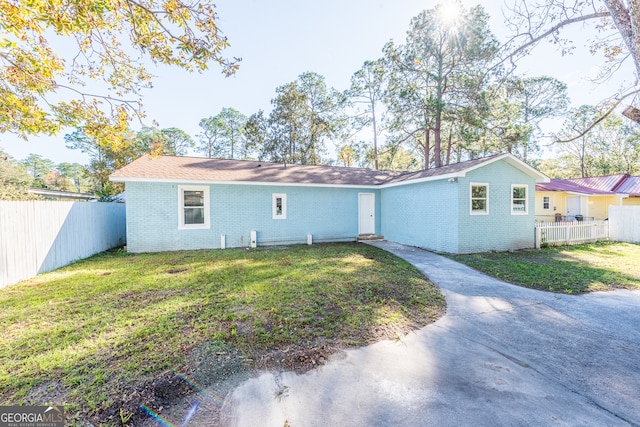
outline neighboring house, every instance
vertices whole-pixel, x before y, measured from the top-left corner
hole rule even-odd
[[[142,252],[252,246],[254,242],[259,245],[306,243],[310,237],[313,242],[352,241],[363,235],[383,235],[387,240],[450,253],[462,253],[529,248],[534,246],[534,208],[536,182],[549,182],[547,177],[509,153],[417,172],[387,172],[368,169],[284,164],[263,162],[163,156],[155,158],[144,156],[112,174],[110,180],[126,183],[127,245],[130,252]]]
[[[553,179],[547,183],[540,183],[536,185],[536,202],[535,206],[536,220],[543,221],[550,221],[563,220],[572,221],[576,219],[586,219],[603,220],[609,217],[608,210],[609,206],[640,205],[640,177],[625,175],[611,175],[610,176],[568,179],[569,180]]]

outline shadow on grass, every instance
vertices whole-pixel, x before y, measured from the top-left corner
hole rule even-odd
[[[30,390],[45,382],[55,382],[58,399],[77,420],[105,422],[105,413],[111,413],[119,398],[170,367],[188,373],[191,352],[207,342],[225,342],[250,359],[257,353],[325,345],[328,349],[363,344],[398,335],[436,320],[444,311],[444,299],[438,289],[407,263],[377,248],[353,243],[290,247],[276,251],[270,249],[180,252],[153,254],[127,254],[121,251],[110,251],[4,290],[0,295],[0,305],[7,308],[0,313],[0,397],[3,402],[44,404],[48,394],[33,395]]]
[[[464,263],[487,274],[514,284],[541,290],[576,294],[595,291],[602,291],[620,288],[640,289],[640,273],[637,269],[637,260],[640,255],[640,246],[614,242],[564,247],[544,248],[536,251],[530,250],[512,252],[463,255],[451,256],[454,260]]]

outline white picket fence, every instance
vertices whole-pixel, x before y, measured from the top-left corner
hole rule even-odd
[[[73,262],[125,243],[125,204],[51,201],[0,201],[0,288],[4,287],[35,276],[40,273],[53,270]]]
[[[611,240],[635,243],[640,243],[640,206],[610,206],[609,209],[610,235]]]
[[[586,222],[578,221],[571,221],[569,222],[540,222],[535,224],[535,247],[539,248],[543,245],[568,245],[609,239],[609,221],[590,221]]]

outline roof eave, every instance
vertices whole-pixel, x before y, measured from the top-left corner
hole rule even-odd
[[[512,166],[516,168],[535,179],[536,183],[547,183],[551,181],[551,179],[531,166],[519,159],[513,155],[508,153],[504,153],[495,157],[491,159],[471,167],[464,169],[463,174],[482,167],[494,162],[501,160],[505,160]]]
[[[461,178],[466,176],[465,171],[461,171],[447,174],[437,175],[420,178],[394,182],[384,183],[375,187],[378,188],[387,188],[399,186],[404,185],[416,184],[426,182],[446,179],[457,178]]]
[[[179,179],[164,178],[124,177],[110,177],[110,181],[120,183],[143,182],[168,183],[173,184],[181,184],[208,185],[212,184],[225,185],[247,185],[270,186],[282,186],[305,187],[329,187],[352,188],[372,189],[381,188],[381,184],[340,184],[318,183],[305,183],[262,181],[233,181],[211,180],[201,180]]]

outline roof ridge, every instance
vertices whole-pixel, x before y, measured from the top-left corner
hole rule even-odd
[[[626,181],[630,176],[630,174],[626,173],[625,173],[612,188],[612,191],[617,191]]]

